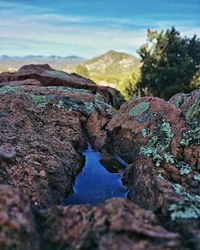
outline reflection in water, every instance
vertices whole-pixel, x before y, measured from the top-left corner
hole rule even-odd
[[[82,171],[77,178],[75,184],[74,189],[74,193],[66,200],[65,205],[74,204],[88,204],[95,205],[102,202],[108,198],[119,197],[126,198],[127,193],[127,189],[122,185],[120,175],[119,173],[109,173],[101,164],[98,160],[101,160],[101,156],[99,152],[94,152],[89,144],[88,148],[84,154],[86,158],[86,162],[84,167]]]

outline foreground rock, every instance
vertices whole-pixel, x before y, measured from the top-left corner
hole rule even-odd
[[[200,103],[200,90],[196,90],[188,94],[183,94],[181,93],[177,94],[170,99],[169,102],[170,103],[179,108],[183,111],[184,115],[187,120],[192,120],[190,119],[199,120],[200,118],[200,111],[199,107]]]
[[[64,109],[57,109],[51,108],[43,110],[38,107],[24,94],[19,94],[11,93],[9,94],[0,95],[1,109],[1,113],[0,136],[1,140],[0,151],[0,162],[1,166],[0,175],[0,179],[1,183],[8,184],[18,188],[24,193],[26,197],[39,206],[48,206],[58,202],[62,197],[66,197],[71,191],[75,177],[80,171],[84,162],[80,153],[77,149],[81,150],[86,147],[85,135],[82,129],[81,120],[81,114]]]
[[[7,185],[0,185],[0,249],[5,250],[11,250],[15,249],[26,250],[35,250],[39,249],[39,242],[33,215],[31,209],[30,204],[26,202],[19,191]]]
[[[198,101],[200,96],[200,92],[196,91],[187,97],[181,107],[182,110],[171,104],[159,98],[151,97],[138,98],[130,101],[122,105],[120,109],[113,117],[107,126],[107,138],[104,150],[119,155],[130,164],[124,176],[124,183],[131,187],[128,196],[130,200],[138,204],[145,209],[149,209],[158,214],[161,219],[162,223],[168,226],[176,221],[176,229],[185,235],[191,235],[184,239],[189,246],[192,240],[194,249],[198,249],[200,245],[199,237],[200,233],[199,221],[200,213],[200,187],[199,183],[200,179],[200,130],[198,114],[199,106]]]
[[[98,93],[102,95],[106,102],[113,105],[113,106],[118,108],[124,101],[124,100],[117,90],[107,87],[100,87],[90,80],[82,77],[76,74],[68,74],[60,71],[54,70],[48,65],[27,65],[20,68],[18,72],[12,73],[4,73],[0,74],[0,86],[28,86],[32,85],[37,86],[61,86],[70,87],[78,89],[83,89],[90,90],[94,94]]]
[[[47,65],[31,65],[22,67],[17,73],[11,73],[7,81],[1,83],[0,94],[1,109],[0,112],[0,162],[1,166],[0,175],[0,179],[1,183],[8,184],[18,188],[24,193],[26,198],[41,207],[48,207],[53,204],[58,204],[71,193],[75,178],[81,170],[84,163],[84,159],[81,153],[87,146],[87,133],[92,141],[92,136],[97,130],[90,129],[91,117],[97,116],[99,120],[97,127],[100,134],[102,129],[116,111],[114,107],[110,105],[114,100],[113,96],[110,89],[98,87],[92,82],[77,75],[70,75],[53,70]],[[5,74],[0,75],[0,80],[5,81]]]
[[[200,92],[195,91],[187,95],[179,94],[175,96],[168,102],[155,97],[136,98],[123,104],[119,110],[117,109],[123,101],[119,93],[110,88],[96,86],[94,83],[77,75],[71,75],[51,69],[48,65],[29,65],[21,68],[18,72],[0,74],[0,233],[0,249],[138,249],[200,249],[200,243],[200,122],[199,118]],[[82,169],[85,160],[82,153],[87,147],[88,138],[93,147],[101,151],[103,156],[102,160],[108,168],[112,168],[113,162],[120,156],[128,166],[125,171],[116,164],[113,171],[122,173],[124,184],[129,187],[128,200],[114,199],[96,207],[92,207],[83,205],[62,207],[63,201],[72,192],[74,181]],[[30,246],[34,240],[34,248]]]
[[[43,239],[43,249],[92,249],[113,250],[118,249],[129,249],[133,250],[144,249],[160,249],[180,249],[180,239],[178,234],[168,232],[168,231],[158,225],[158,220],[152,212],[142,209],[126,200],[118,199],[113,199],[95,208],[83,205],[53,208],[43,212],[44,219],[43,228],[44,232]]]

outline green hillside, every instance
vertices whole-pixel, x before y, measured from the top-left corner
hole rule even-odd
[[[136,78],[138,78],[139,73],[140,63],[139,59],[131,55],[124,53],[118,52],[110,49],[107,53],[86,61],[80,64],[76,68],[76,73],[77,73],[94,81],[99,85],[109,86],[118,89],[126,98],[126,89],[130,82],[134,83]]]
[[[92,75],[98,75],[100,74],[108,76],[113,76],[125,74],[135,71],[137,71],[139,67],[139,60],[135,57],[131,55],[125,53],[117,52],[113,50],[112,50],[100,56],[84,62],[83,63],[87,68],[91,76]]]
[[[111,50],[106,53],[97,57],[87,60],[82,59],[84,58],[77,57],[73,60],[69,57],[62,58],[58,57],[50,57],[46,58],[41,56],[37,57],[28,56],[23,58],[15,57],[5,57],[0,58],[0,72],[9,71],[14,71],[24,65],[34,63],[48,63],[52,67],[56,69],[64,71],[68,73],[74,72],[85,77],[94,81],[99,85],[109,86],[118,89],[126,98],[126,89],[130,84],[134,85],[139,76],[139,70],[140,64],[139,59],[133,56],[128,54]]]

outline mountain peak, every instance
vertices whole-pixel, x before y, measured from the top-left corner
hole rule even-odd
[[[109,54],[118,53],[120,53],[114,50],[110,50],[108,51],[104,54]]]
[[[132,55],[120,52],[114,50],[110,50],[105,53],[104,54],[84,62],[83,64],[85,65],[91,74],[95,74],[110,75],[120,74],[122,75],[137,70],[139,67],[139,60],[135,57]]]

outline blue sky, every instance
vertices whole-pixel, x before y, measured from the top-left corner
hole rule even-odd
[[[100,54],[112,49],[129,53],[136,55],[136,50],[146,41],[146,30],[149,28],[158,30],[169,28],[174,25],[182,34],[190,37],[195,34],[200,35],[200,0],[99,0],[32,0],[0,0],[0,54],[15,55],[23,56],[31,54],[38,55],[58,55],[62,56],[73,55],[77,55],[89,58]]]

